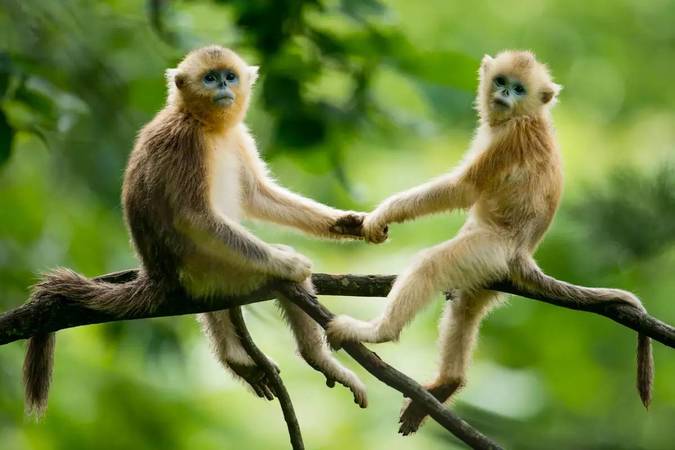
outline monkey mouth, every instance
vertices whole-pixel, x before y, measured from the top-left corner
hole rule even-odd
[[[233,95],[229,94],[223,94],[225,95],[220,95],[213,98],[213,102],[221,106],[228,106],[232,104],[233,104],[235,99]]]
[[[510,109],[510,104],[500,98],[496,98],[494,99],[493,100],[493,104],[501,109]]]

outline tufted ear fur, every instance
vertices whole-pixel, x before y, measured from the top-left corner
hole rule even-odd
[[[250,66],[248,67],[249,79],[249,86],[253,86],[259,75],[259,66]]]
[[[178,69],[174,68],[170,68],[165,70],[165,78],[166,80],[168,85],[170,86],[175,83],[175,77],[178,72]]]
[[[481,69],[482,73],[487,71],[494,60],[492,56],[485,54],[482,59],[481,64]]]

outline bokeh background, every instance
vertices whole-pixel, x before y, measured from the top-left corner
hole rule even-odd
[[[529,48],[550,65],[557,81],[565,86],[554,115],[566,170],[564,203],[536,258],[549,274],[580,284],[621,287],[638,293],[654,316],[675,323],[675,175],[673,171],[675,136],[675,3],[671,0],[529,0],[492,2],[372,0],[94,1],[0,0],[0,309],[21,305],[38,272],[62,264],[90,276],[137,265],[122,223],[119,200],[122,171],[137,129],[162,107],[165,96],[163,72],[191,48],[213,42],[233,47],[262,70],[248,122],[280,183],[325,203],[347,209],[369,210],[388,195],[439,175],[457,163],[469,143],[476,120],[472,105],[480,57],[507,48]],[[20,371],[24,342],[0,347],[0,447],[5,450],[100,449],[288,449],[285,427],[277,404],[260,401],[226,375],[211,356],[193,316],[76,328],[58,333],[55,376],[48,415],[39,425],[23,417]],[[675,359],[671,350],[655,343],[655,400],[647,413],[635,393],[634,333],[606,319],[515,297],[486,320],[468,385],[452,408],[509,449],[672,449],[675,441]],[[291,337],[271,303],[247,308],[249,325],[260,346],[278,362],[295,403],[308,448],[381,450],[463,448],[434,422],[409,439],[395,434],[401,397],[340,355],[369,385],[370,408],[359,411],[344,388],[326,389],[322,377],[296,358]],[[382,246],[316,241],[264,223],[249,225],[268,241],[288,243],[312,258],[319,272],[398,273],[418,250],[452,237],[464,219],[457,213],[392,227],[390,242]],[[377,345],[378,354],[421,382],[431,378],[436,362],[435,340],[441,297],[405,331],[399,344]],[[383,308],[381,299],[324,299],[331,309],[367,318]]]

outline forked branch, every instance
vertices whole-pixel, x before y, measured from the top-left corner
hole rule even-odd
[[[292,450],[304,450],[304,445],[299,423],[297,419],[291,399],[280,375],[276,367],[258,347],[254,342],[245,324],[242,312],[240,307],[235,307],[230,309],[230,318],[246,352],[256,364],[264,370],[271,383],[274,393],[278,400],[286,423],[292,448]]]

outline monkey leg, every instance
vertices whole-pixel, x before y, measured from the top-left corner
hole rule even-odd
[[[245,350],[236,332],[228,311],[220,311],[200,314],[199,317],[210,340],[214,352],[222,365],[236,377],[246,382],[252,389],[258,397],[274,400],[275,395],[271,383],[264,369],[258,366],[251,358]]]
[[[366,387],[354,373],[339,363],[332,355],[326,341],[325,335],[321,327],[296,305],[287,299],[279,299],[279,303],[290,326],[294,335],[300,355],[311,367],[320,372],[326,377],[326,385],[333,387],[336,381],[351,390],[354,398],[354,402],[364,409],[367,405]],[[306,282],[304,286],[312,290],[311,283]]]
[[[344,341],[359,341],[376,343],[397,340],[404,326],[412,320],[418,311],[428,304],[435,294],[444,289],[452,288],[461,289],[475,289],[489,282],[503,277],[508,271],[507,263],[509,251],[503,240],[491,231],[483,230],[475,230],[465,234],[461,234],[452,240],[424,251],[416,258],[416,262],[398,277],[389,295],[386,309],[379,318],[369,322],[357,320],[348,316],[338,316],[329,324],[328,335],[333,345],[337,346]]]
[[[499,296],[493,291],[482,290],[477,292],[461,291],[459,297],[446,305],[440,324],[439,344],[441,356],[441,361],[439,371],[435,380],[427,386],[428,391],[442,403],[447,401],[455,392],[465,384],[466,374],[475,345],[481,320],[498,300]],[[416,432],[427,415],[424,409],[413,402],[407,400],[400,416],[400,433],[406,435]]]

